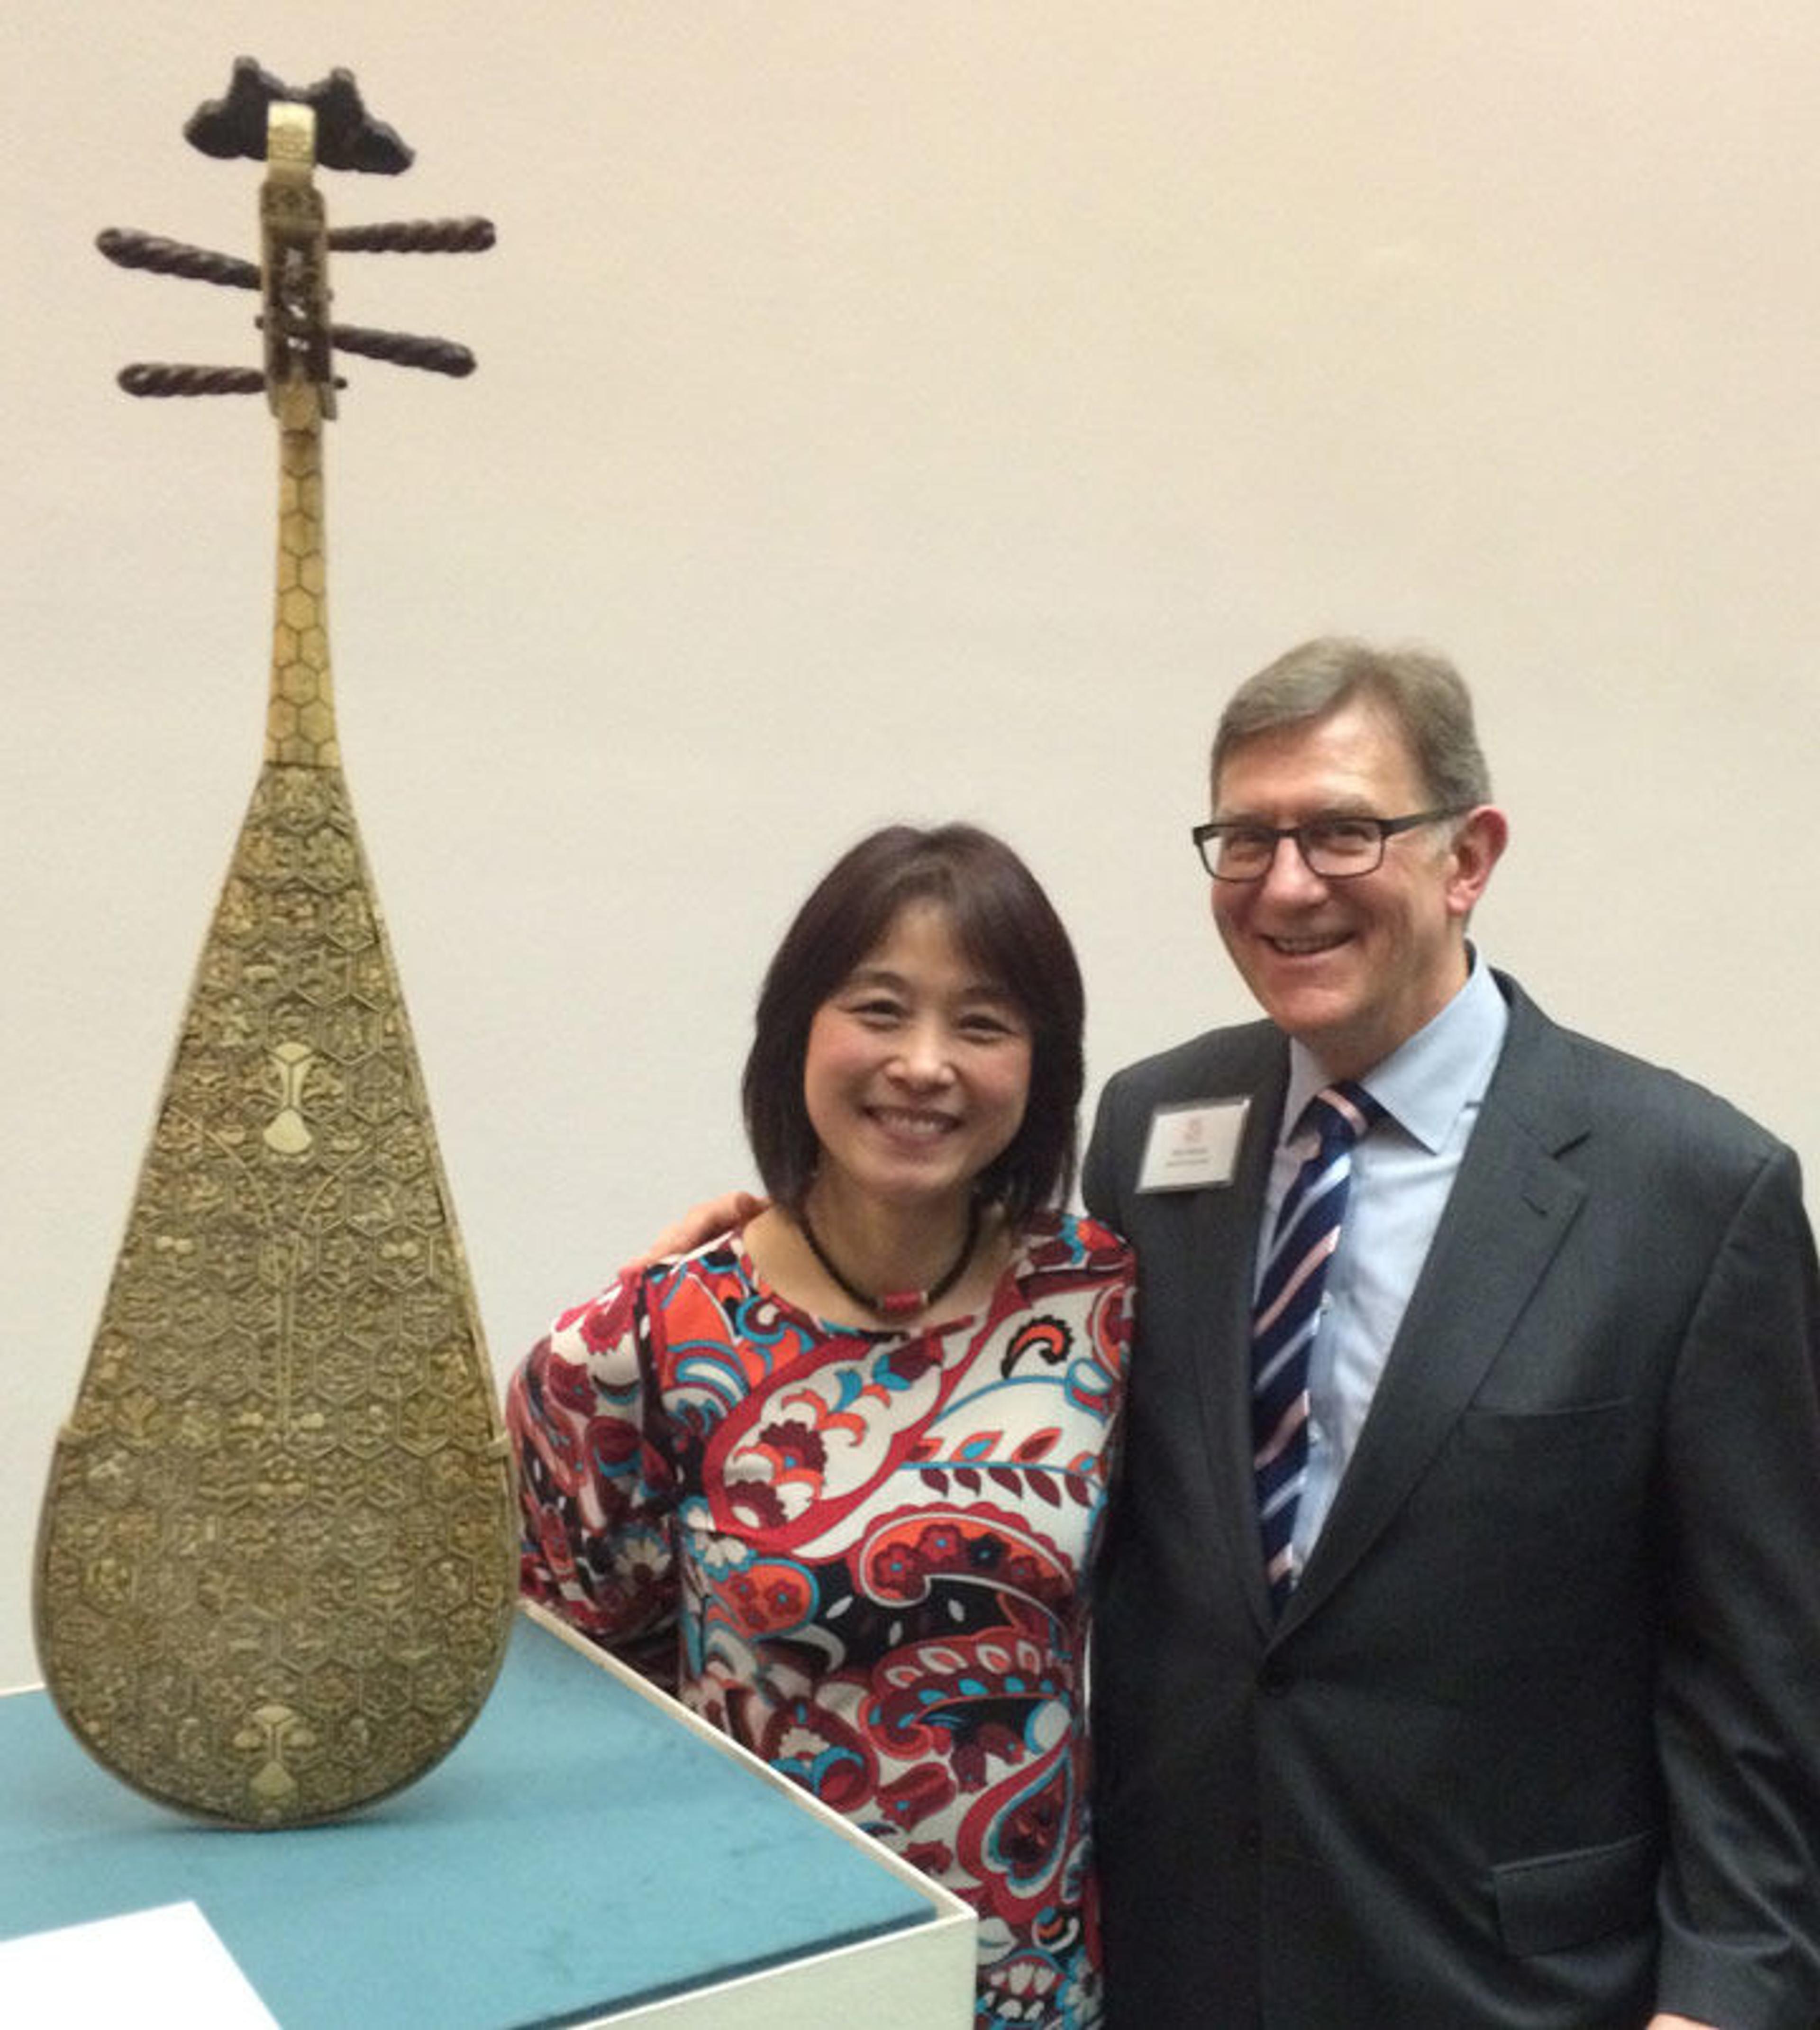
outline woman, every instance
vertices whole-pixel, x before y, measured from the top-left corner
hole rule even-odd
[[[773,960],[761,993],[743,1087],[747,1129],[771,1203],[743,1226],[687,1255],[634,1270],[559,1322],[515,1374],[507,1396],[525,1515],[524,1590],[670,1685],[687,1704],[970,1901],[981,1919],[977,2022],[1080,2030],[1100,2021],[1097,1908],[1090,1875],[1083,1685],[1086,1574],[1098,1537],[1131,1322],[1130,1254],[1106,1229],[1053,1209],[1071,1181],[1082,1075],[1083,989],[1068,939],[1034,877],[1001,842],[971,827],[882,830],[849,850],[809,897]]]

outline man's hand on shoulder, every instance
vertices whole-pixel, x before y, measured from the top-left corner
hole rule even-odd
[[[740,1189],[698,1204],[657,1236],[634,1266],[641,1266],[660,1259],[685,1254],[718,1235],[743,1225],[767,1208],[767,1199]]]

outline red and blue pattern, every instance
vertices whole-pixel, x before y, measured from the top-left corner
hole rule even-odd
[[[1131,1323],[1133,1264],[1124,1244],[1090,1220],[1051,1214],[1032,1221],[985,1312],[927,1329],[868,1331],[815,1321],[760,1285],[736,1236],[622,1279],[560,1319],[514,1375],[507,1397],[524,1514],[523,1589],[659,1680],[695,1710],[967,1899],[979,1914],[979,2029],[1089,2030],[1101,2021],[1097,1899],[1091,1873],[1084,1685],[1087,1575],[1100,1535]]]

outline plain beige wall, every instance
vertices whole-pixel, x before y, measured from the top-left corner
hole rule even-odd
[[[496,1360],[503,1370],[558,1303],[585,1294],[672,1210],[748,1173],[735,1106],[753,989],[786,917],[837,849],[881,820],[970,816],[1023,850],[1075,929],[1091,992],[1091,1074],[1247,1008],[1216,947],[1189,847],[1208,731],[1230,684],[1294,640],[1330,627],[1434,641],[1472,679],[1515,841],[1479,922],[1482,942],[1557,1015],[1724,1088],[1820,1164],[1820,1095],[1803,1055],[1815,1003],[1820,480],[1820,130],[1811,116],[1820,22],[1810,0],[1303,0],[1303,5],[975,0],[318,2],[303,9],[81,0],[8,13],[0,74],[9,345],[0,392],[6,714],[0,803],[6,842],[0,1684],[33,1676],[27,1600],[35,1511],[57,1423],[76,1392],[197,951],[258,763],[269,626],[274,443],[259,402],[133,403],[111,379],[129,358],[254,362],[251,297],[111,269],[90,243],[121,224],[254,256],[257,170],[195,154],[180,127],[243,51],[299,83],[344,64],[419,153],[406,178],[324,177],[334,221],[486,211],[502,243],[480,261],[338,262],[339,316],[466,340],[482,365],[462,385],[355,360],[329,447],[332,629],[348,774],[391,924]]]

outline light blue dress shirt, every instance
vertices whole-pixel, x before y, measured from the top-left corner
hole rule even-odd
[[[1502,1045],[1509,1013],[1488,969],[1474,956],[1467,983],[1426,1025],[1360,1080],[1387,1112],[1354,1150],[1352,1179],[1340,1245],[1328,1270],[1322,1320],[1310,1353],[1309,1461],[1292,1541],[1293,1570],[1298,1575],[1324,1521],[1372,1401],[1380,1378],[1436,1232]],[[1312,1129],[1297,1128],[1308,1101],[1331,1080],[1310,1050],[1292,1039],[1283,1135],[1276,1150],[1261,1232],[1259,1276],[1279,1206],[1316,1140]]]

